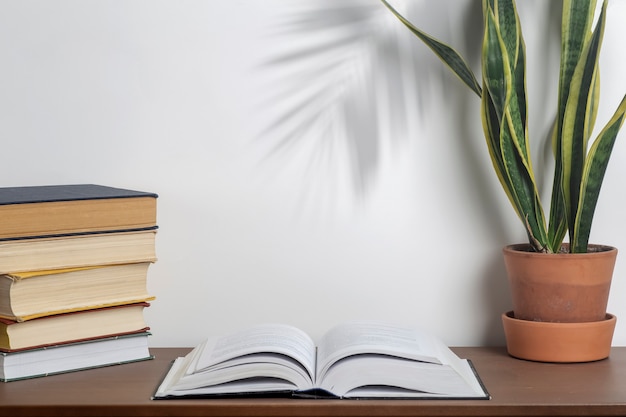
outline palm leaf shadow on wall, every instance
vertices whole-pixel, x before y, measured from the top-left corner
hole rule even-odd
[[[452,78],[427,49],[417,43],[378,0],[301,0],[288,2],[278,12],[280,18],[267,29],[272,45],[259,69],[272,80],[265,86],[273,92],[261,102],[260,109],[272,109],[273,113],[259,136],[270,143],[269,158],[285,152],[296,152],[307,149],[311,166],[338,163],[349,170],[350,182],[356,197],[365,197],[380,167],[383,147],[389,145],[393,149],[400,147],[404,141],[416,139],[411,127],[426,116],[431,94],[447,94],[442,88],[454,88],[433,78]],[[433,10],[427,1],[406,2],[406,15],[430,13],[437,22],[449,21],[444,9]],[[481,18],[479,7],[476,12],[466,13],[464,25],[474,24],[471,20]],[[445,37],[446,25],[437,29]]]

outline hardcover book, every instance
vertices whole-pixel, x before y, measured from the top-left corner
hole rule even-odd
[[[141,262],[156,262],[156,227],[148,230],[121,232],[103,232],[45,238],[19,239],[0,241],[0,274],[9,274],[19,272],[71,268],[100,265],[106,265]]]
[[[65,343],[71,343],[91,339],[139,332],[150,330],[145,321],[143,311],[150,303],[142,303],[127,304],[111,307],[107,307],[56,315],[20,322],[0,318],[0,351],[8,352],[43,347]]]
[[[317,346],[306,333],[292,326],[280,324],[263,324],[226,336],[207,339],[188,354],[175,360],[166,376],[153,395],[153,399],[236,396],[273,395],[316,398],[429,398],[452,399],[488,399],[489,395],[469,360],[458,358],[446,345],[432,335],[392,324],[368,321],[359,321],[339,325],[326,332]]]
[[[0,380],[5,382],[51,375],[127,363],[144,360],[153,359],[148,347],[148,340],[149,332],[141,332],[132,334],[110,337],[68,344],[63,344],[14,352],[0,352]]]
[[[11,187],[0,188],[0,239],[52,236],[99,231],[108,231],[153,228],[156,224],[156,204],[157,194],[92,184],[73,184],[71,185],[62,185]]]
[[[20,322],[40,317],[110,306],[148,301],[155,298],[148,293],[147,286],[148,270],[150,261],[126,264],[100,265],[89,267],[35,271],[18,273],[0,274],[0,318]]]

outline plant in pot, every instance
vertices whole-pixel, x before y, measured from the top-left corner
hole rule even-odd
[[[558,101],[552,137],[554,171],[549,214],[545,213],[530,156],[527,119],[525,46],[515,0],[483,0],[483,29],[481,63],[482,83],[478,82],[469,65],[454,49],[417,28],[385,0],[381,0],[389,10],[439,57],[481,100],[480,115],[489,154],[497,176],[528,236],[528,242],[504,247],[504,258],[512,293],[513,310],[502,316],[509,354],[518,358],[555,362],[576,362],[603,359],[609,355],[616,317],[606,312],[617,248],[589,243],[590,231],[601,186],[614,144],[626,114],[626,94],[611,118],[597,136],[591,140],[598,108],[600,84],[598,64],[607,10],[607,0],[601,5],[595,26],[594,19],[597,9],[595,0],[563,0]]]

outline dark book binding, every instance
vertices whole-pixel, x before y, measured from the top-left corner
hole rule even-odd
[[[144,197],[151,197],[156,198],[159,196],[155,193],[118,188],[93,184],[70,184],[68,185],[55,185],[12,187],[6,187],[0,188],[0,205],[38,203],[47,202],[68,201],[102,199]]]

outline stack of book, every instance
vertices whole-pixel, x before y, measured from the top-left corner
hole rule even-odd
[[[90,184],[60,185],[0,188],[0,381],[9,381],[151,359],[148,344],[149,328],[144,319],[144,310],[154,298],[147,291],[147,275],[150,264],[156,261],[155,239],[156,235],[156,194]]]

